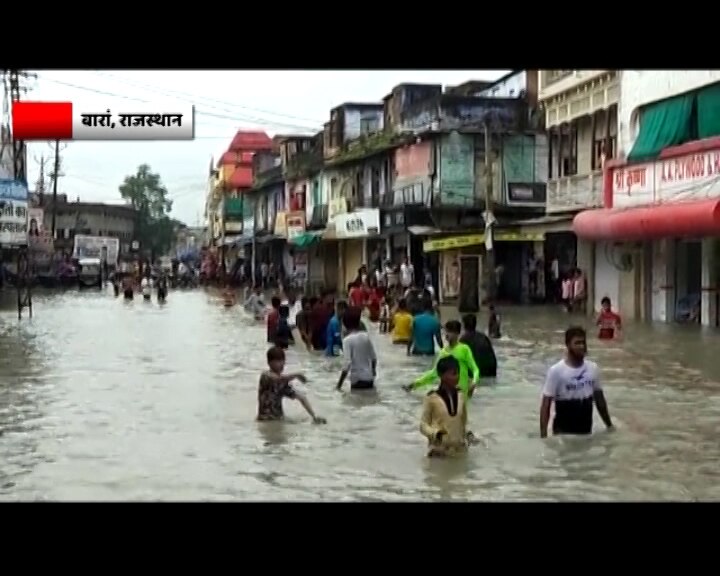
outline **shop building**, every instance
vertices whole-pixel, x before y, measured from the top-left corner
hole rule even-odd
[[[719,240],[720,236],[720,72],[698,71],[625,71],[622,78],[621,123],[626,160],[607,162],[604,183],[604,208],[582,212],[575,217],[573,226],[578,237],[595,242],[595,304],[604,296],[609,296],[626,317],[663,322],[698,323],[716,328],[719,324],[718,287],[720,276]]]

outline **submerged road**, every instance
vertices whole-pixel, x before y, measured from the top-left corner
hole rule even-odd
[[[137,299],[127,304],[106,291],[35,294],[35,318],[18,322],[12,308],[0,310],[0,500],[15,500],[691,500],[720,498],[720,445],[717,441],[720,401],[720,335],[689,328],[630,326],[622,343],[589,341],[590,353],[602,368],[606,395],[618,431],[608,434],[596,414],[596,432],[591,438],[538,438],[538,409],[540,389],[547,367],[561,356],[568,317],[554,310],[521,308],[502,311],[505,339],[496,345],[501,370],[496,384],[480,389],[470,410],[470,427],[482,440],[465,459],[441,461],[425,459],[425,440],[417,430],[422,394],[409,395],[399,389],[429,365],[429,361],[410,358],[373,332],[379,354],[379,394],[370,397],[334,391],[340,362],[290,350],[287,369],[304,371],[310,380],[305,387],[316,412],[329,420],[326,426],[314,426],[297,402],[286,402],[286,423],[255,422],[258,373],[265,367],[265,329],[246,317],[240,306],[224,309],[216,295],[202,291],[172,292],[165,307]]]

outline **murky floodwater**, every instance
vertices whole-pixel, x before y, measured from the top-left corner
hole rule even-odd
[[[720,497],[720,443],[716,442],[720,407],[720,336],[693,329],[630,327],[622,344],[591,341],[591,353],[603,370],[607,397],[618,431],[607,433],[596,415],[596,434],[589,438],[552,438],[542,442],[538,435],[539,392],[546,368],[562,354],[562,334],[569,318],[553,310],[519,309],[502,311],[506,338],[497,345],[501,373],[496,385],[480,389],[470,410],[470,426],[483,441],[464,460],[428,462],[417,422],[422,394],[408,395],[399,389],[429,365],[391,346],[384,337],[374,333],[380,357],[379,392],[376,397],[334,392],[340,362],[290,350],[287,369],[306,371],[311,403],[330,423],[315,427],[297,402],[285,402],[287,423],[255,422],[257,377],[264,366],[264,328],[247,319],[240,307],[225,309],[211,293],[175,291],[164,307],[93,292],[35,295],[35,319],[18,323],[13,310],[0,312],[0,498],[8,500],[427,500],[434,499],[523,500],[714,499]]]

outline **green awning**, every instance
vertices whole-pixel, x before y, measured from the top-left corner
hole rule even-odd
[[[305,248],[310,246],[320,241],[322,235],[322,231],[317,232],[305,232],[293,238],[291,241],[292,244],[301,248]]]
[[[697,109],[698,131],[698,138],[701,139],[720,136],[720,83],[716,83],[699,90],[697,94]]]
[[[686,94],[648,105],[640,110],[639,134],[631,151],[627,158],[631,162],[655,159],[663,149],[684,143],[690,140],[694,131],[691,122],[692,111],[696,98],[696,94]]]

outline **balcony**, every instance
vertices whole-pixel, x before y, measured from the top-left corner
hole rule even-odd
[[[539,100],[545,103],[545,108],[567,103],[566,100],[582,100],[588,96],[586,89],[590,88],[593,92],[599,83],[603,89],[615,82],[618,86],[617,90],[619,93],[619,78],[614,70],[581,70],[568,74],[558,75],[550,82],[543,81],[538,96]],[[613,100],[615,96],[609,96],[608,99]]]
[[[603,176],[602,171],[595,171],[588,175],[576,175],[549,181],[547,185],[547,194],[546,213],[551,214],[567,212],[574,212],[603,206]]]
[[[230,221],[242,221],[244,214],[244,205],[243,198],[226,198],[224,201],[224,219]]]
[[[382,208],[397,208],[405,206],[430,206],[431,202],[431,196],[429,191],[423,182],[419,182],[395,189],[384,195],[380,198]]]

